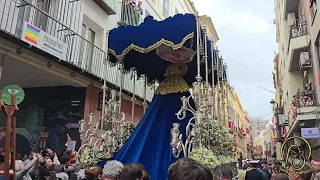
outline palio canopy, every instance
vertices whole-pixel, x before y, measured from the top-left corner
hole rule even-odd
[[[186,63],[188,66],[188,70],[184,78],[190,86],[195,80],[195,76],[197,75],[197,58],[196,54],[197,46],[197,38],[196,17],[191,14],[179,14],[161,21],[154,20],[152,16],[148,16],[140,26],[121,26],[110,31],[109,36],[109,47],[110,61],[114,63],[118,61],[123,62],[125,70],[130,70],[133,66],[137,71],[138,75],[145,74],[149,77],[149,81],[156,80],[162,81],[167,68],[171,63]],[[206,38],[207,42],[208,60],[208,64],[209,72],[211,73],[212,58],[211,53],[212,51],[210,39]],[[205,63],[202,63],[201,68],[203,78],[205,78]],[[201,31],[202,44],[203,44],[204,34],[202,30]],[[212,75],[209,75],[211,81]]]

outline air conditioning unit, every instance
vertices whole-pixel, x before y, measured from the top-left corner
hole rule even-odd
[[[311,68],[312,64],[311,66],[311,60],[309,52],[301,52],[300,55],[300,68],[301,70],[305,70]]]

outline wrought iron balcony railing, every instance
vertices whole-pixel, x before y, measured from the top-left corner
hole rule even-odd
[[[139,9],[136,4],[130,4],[127,0],[123,0],[121,4],[121,12],[119,25],[130,25],[135,26],[139,25],[143,22],[142,11],[139,11]]]
[[[0,26],[0,30],[3,31],[20,39],[22,39],[22,35],[25,27],[24,24],[28,23],[38,28],[43,32],[64,43],[67,45],[67,53],[65,59],[65,61],[77,67],[86,72],[99,77],[103,77],[103,71],[102,66],[103,60],[106,56],[105,52],[101,49],[85,39],[72,30],[66,25],[60,22],[52,17],[46,12],[30,3],[24,0],[5,0],[4,5],[0,6]]]
[[[106,52],[81,36],[76,31],[80,32],[79,28],[74,30],[62,22],[59,21],[45,11],[39,8],[25,0],[0,0],[0,35],[9,35],[22,40],[22,38],[26,22],[36,27],[42,31],[40,32],[46,34],[57,40],[66,44],[66,56],[58,61],[64,61],[73,66],[79,69],[82,73],[86,73],[91,76],[96,77],[100,79],[104,77],[103,61],[106,57]],[[117,77],[119,76],[119,72],[118,67],[107,66],[107,81],[112,84],[119,86]],[[144,98],[143,81],[136,81],[136,95]],[[125,75],[124,84],[124,89],[129,92],[133,92],[131,87],[132,81],[129,75]],[[147,87],[147,100],[151,100],[153,93],[150,87]],[[67,23],[74,27],[78,26],[76,24],[82,25],[79,19],[77,22]],[[74,17],[70,17],[69,20],[63,20],[67,22]]]
[[[314,90],[312,90],[311,85],[312,84],[307,84],[307,86],[301,91],[299,90],[296,95],[293,96],[292,104],[292,113],[290,113],[292,119],[295,120],[296,117],[298,112],[298,109],[304,107],[309,107],[317,105],[316,96],[316,94]]]
[[[304,21],[302,22],[297,22],[297,24],[296,25],[292,25],[290,28],[290,35],[288,45],[288,51],[289,53],[290,44],[291,40],[295,38],[303,36],[308,34],[307,23],[308,22]]]

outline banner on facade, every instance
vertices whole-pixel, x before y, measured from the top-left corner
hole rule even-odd
[[[59,40],[51,35],[31,24],[27,22],[25,22],[21,39],[26,42],[33,46],[34,46],[52,55],[62,60],[66,60],[67,50],[67,44]]]
[[[301,128],[301,136],[306,139],[315,139],[319,138],[319,128]]]

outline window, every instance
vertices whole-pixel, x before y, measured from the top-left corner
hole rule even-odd
[[[92,63],[93,59],[94,48],[95,36],[95,32],[89,28],[87,36],[87,41],[88,39],[86,50],[86,68],[87,70],[91,70]]]
[[[316,0],[310,0],[309,9],[310,14],[312,23],[313,23],[315,16],[317,12],[317,4]]]
[[[82,39],[81,37],[80,54],[79,63],[77,64],[83,68],[88,71],[91,71],[91,69],[93,58],[94,49],[95,39],[95,33],[92,29],[88,28],[85,24],[82,24],[81,35]]]
[[[80,52],[79,57],[80,55],[78,64],[81,68],[83,59],[84,55],[83,57],[85,46],[85,42],[82,38],[81,40],[80,47]],[[86,25],[82,24],[81,33],[81,37],[84,38],[85,38],[86,32]]]

